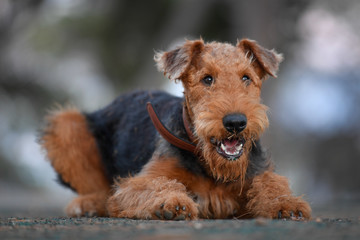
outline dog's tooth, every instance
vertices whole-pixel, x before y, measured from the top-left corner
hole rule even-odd
[[[221,144],[221,149],[225,151],[226,151],[226,148],[222,142]]]
[[[238,151],[240,151],[242,149],[243,145],[242,143],[241,145],[237,146],[236,149]]]

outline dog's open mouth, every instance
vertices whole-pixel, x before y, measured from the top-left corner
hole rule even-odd
[[[224,157],[231,161],[237,160],[243,153],[243,145],[244,147],[245,140],[241,138],[229,138],[231,139],[226,138],[221,140],[217,140],[213,138],[212,137],[211,141],[215,146],[218,153]]]

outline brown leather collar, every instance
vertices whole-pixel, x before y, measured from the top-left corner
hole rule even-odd
[[[147,110],[154,126],[163,138],[173,145],[181,149],[197,154],[196,147],[197,146],[193,143],[194,141],[194,137],[189,124],[187,113],[185,107],[183,107],[183,111],[182,115],[185,129],[191,142],[189,142],[176,136],[167,129],[158,117],[158,116],[155,110],[150,102],[147,102]]]

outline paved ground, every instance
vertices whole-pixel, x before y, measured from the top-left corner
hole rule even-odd
[[[291,221],[258,219],[252,220],[204,220],[185,222],[147,221],[137,220],[102,218],[65,218],[62,209],[67,201],[59,199],[60,204],[46,205],[49,201],[39,194],[33,200],[28,193],[26,196],[18,195],[17,199],[13,194],[6,202],[4,192],[0,191],[0,200],[4,200],[0,206],[0,240],[11,239],[111,239],[202,239],[210,240],[215,239],[289,239],[293,240],[300,239],[360,239],[360,200],[342,201],[318,205],[312,204],[313,210],[313,220],[306,222],[297,222]]]
[[[308,222],[297,222],[278,220],[266,220],[262,219],[248,220],[203,220],[187,222],[182,221],[178,222],[150,221],[119,219],[103,218],[6,218],[0,220],[0,239],[108,239],[218,239],[239,239],[243,238],[260,239],[354,239],[360,239],[360,224],[359,220],[344,219],[318,219]]]

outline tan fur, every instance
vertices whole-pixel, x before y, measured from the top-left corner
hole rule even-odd
[[[67,205],[66,210],[67,215],[73,217],[80,217],[85,215],[90,217],[94,216],[103,217],[108,216],[108,213],[106,207],[106,202],[108,198],[109,194],[109,190],[104,190],[106,191],[102,191],[88,194],[82,195],[79,196],[74,199]]]
[[[44,134],[41,140],[43,148],[47,150],[47,157],[56,171],[61,175],[63,181],[67,183],[81,195],[76,201],[79,204],[85,206],[81,208],[88,210],[87,203],[88,194],[91,195],[90,199],[95,198],[100,198],[110,190],[110,183],[106,178],[94,137],[89,131],[85,117],[79,111],[73,109],[63,109],[55,111],[47,116],[47,120],[48,124],[44,131]],[[101,210],[97,205],[102,205],[91,199],[96,206],[95,212],[99,215],[106,215],[104,203]],[[100,193],[101,197],[95,197],[96,193]],[[85,203],[80,203],[83,199]]]

